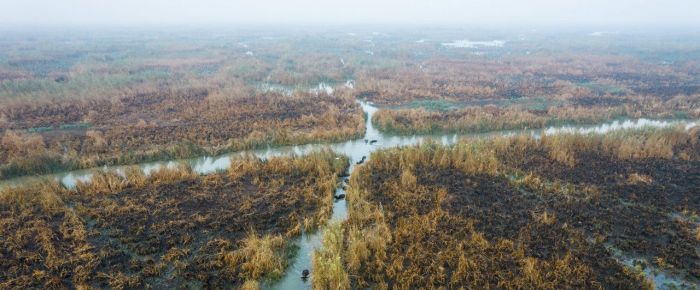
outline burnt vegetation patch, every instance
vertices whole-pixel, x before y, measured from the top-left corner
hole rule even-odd
[[[109,288],[157,288],[164,289],[186,285],[209,288],[251,287],[281,276],[296,248],[288,240],[304,231],[315,230],[330,217],[334,190],[337,185],[337,176],[346,170],[348,160],[327,151],[303,157],[282,157],[263,161],[253,158],[235,159],[228,171],[201,176],[184,167],[159,170],[148,175],[135,168],[128,169],[123,176],[113,172],[96,172],[88,183],[80,183],[75,190],[66,189],[54,182],[2,190],[0,209],[2,257],[0,267],[3,278],[0,288],[77,288],[86,287]]]
[[[349,218],[344,226],[345,248],[341,254],[348,281],[339,287],[367,287],[403,289],[445,287],[449,288],[566,289],[594,288],[611,289],[641,289],[655,286],[642,271],[649,268],[690,285],[696,285],[700,263],[697,234],[697,178],[700,131],[679,128],[656,131],[637,130],[601,135],[567,135],[547,136],[537,139],[528,136],[502,137],[491,140],[465,140],[451,147],[429,144],[402,149],[389,149],[375,152],[368,161],[353,173],[348,194]]]

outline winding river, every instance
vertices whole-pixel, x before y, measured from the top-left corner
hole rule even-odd
[[[367,115],[365,135],[360,139],[336,143],[287,146],[243,151],[217,156],[209,156],[177,161],[166,161],[138,164],[147,173],[164,166],[174,166],[184,163],[189,164],[194,171],[205,174],[229,168],[231,157],[251,155],[264,159],[276,156],[284,156],[292,154],[303,155],[313,151],[325,149],[330,149],[340,154],[347,155],[350,159],[349,173],[354,169],[355,163],[365,157],[370,158],[371,152],[383,148],[407,146],[419,144],[429,139],[441,144],[447,145],[454,144],[464,137],[489,138],[487,137],[521,134],[531,134],[537,136],[543,132],[547,134],[566,133],[605,133],[610,131],[645,127],[660,128],[675,126],[685,126],[686,129],[700,125],[700,121],[662,120],[636,119],[632,120],[617,121],[591,126],[563,126],[532,130],[501,131],[477,134],[454,134],[432,135],[400,136],[381,133],[373,127],[371,122],[372,116],[378,109],[370,103],[360,102],[361,107]],[[282,278],[271,285],[262,285],[267,289],[311,289],[310,279],[304,281],[300,278],[302,270],[311,269],[311,257],[314,249],[320,247],[323,234],[323,228],[311,233],[304,233],[294,241],[299,247],[299,251]],[[89,180],[95,169],[86,169],[41,176],[25,177],[12,179],[0,182],[0,187],[18,185],[42,178],[55,178],[68,188],[74,188],[78,180],[83,181]],[[346,201],[342,199],[335,202],[333,208],[332,221],[344,221],[347,217]],[[123,171],[126,166],[102,167],[98,170],[112,170]],[[336,189],[336,194],[343,193],[343,185]]]

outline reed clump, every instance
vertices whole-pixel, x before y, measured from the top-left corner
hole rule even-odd
[[[456,133],[475,133],[493,131],[539,129],[559,125],[572,125],[595,124],[611,121],[622,117],[633,118],[662,118],[670,116],[676,109],[674,105],[668,104],[661,108],[657,108],[650,105],[632,109],[628,106],[586,106],[566,105],[549,107],[545,110],[528,108],[523,106],[508,106],[500,107],[493,105],[467,107],[444,111],[433,111],[422,108],[414,109],[380,109],[372,117],[373,124],[382,131],[403,134]]]
[[[315,289],[350,289],[350,281],[348,275],[344,269],[343,262],[344,231],[342,227],[339,223],[332,223],[325,229],[321,248],[314,251],[312,259],[312,267],[313,271],[312,280],[312,284]]]
[[[270,279],[275,279],[281,277],[286,266],[286,252],[285,254],[286,244],[285,240],[281,235],[273,236],[267,235],[262,237],[252,231],[242,242],[242,246],[235,251],[227,253],[224,257],[224,260],[229,267],[240,267],[240,277],[248,281],[258,280],[263,278]]]

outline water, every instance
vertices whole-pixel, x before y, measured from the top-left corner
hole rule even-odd
[[[456,40],[448,43],[442,43],[442,45],[446,47],[459,48],[468,48],[470,49],[488,47],[503,47],[507,41],[500,40],[480,41],[460,40]]]
[[[644,258],[639,258],[628,255],[609,244],[605,246],[612,252],[615,259],[622,264],[631,269],[636,269],[636,271],[641,271],[647,278],[653,282],[656,289],[664,290],[667,289],[698,289],[700,284],[687,281],[673,274],[661,269],[655,267]],[[645,265],[642,268],[641,265]]]
[[[366,130],[364,137],[360,139],[328,144],[312,144],[276,147],[270,147],[262,149],[242,151],[218,156],[208,156],[179,161],[164,161],[139,164],[146,174],[164,166],[173,167],[183,163],[188,164],[196,173],[205,174],[228,169],[232,158],[253,155],[263,159],[277,156],[304,155],[314,151],[330,149],[340,154],[347,155],[350,159],[349,173],[363,157],[370,157],[371,152],[383,148],[408,146],[420,144],[428,140],[445,145],[454,144],[464,137],[488,138],[494,136],[506,136],[526,133],[537,137],[542,131],[547,134],[568,133],[605,133],[616,130],[646,127],[662,128],[680,125],[684,125],[686,129],[700,125],[698,121],[689,122],[673,120],[654,120],[642,119],[618,121],[592,126],[569,126],[553,127],[542,130],[512,131],[502,131],[478,134],[456,134],[401,136],[380,133],[371,123],[372,116],[378,110],[370,103],[360,102],[362,109],[367,113]],[[300,277],[303,270],[307,269],[311,270],[311,257],[314,250],[321,246],[321,241],[323,234],[323,228],[311,233],[304,233],[292,242],[300,247],[297,255],[290,265],[284,277],[271,285],[262,285],[268,289],[311,289],[310,279],[304,282]],[[96,169],[85,169],[49,175],[41,177],[23,177],[0,182],[0,187],[18,185],[42,178],[53,178],[59,181],[68,188],[74,188],[78,181],[88,181]],[[335,202],[333,208],[332,221],[344,221],[347,217],[346,201],[342,199]],[[123,173],[126,166],[101,167],[97,170],[114,170]],[[336,190],[336,194],[345,194],[341,186]],[[318,89],[327,89],[320,85]]]

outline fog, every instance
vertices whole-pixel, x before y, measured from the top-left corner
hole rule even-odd
[[[694,0],[534,0],[529,1],[511,0],[474,0],[470,1],[442,0],[421,1],[413,0],[355,0],[351,1],[329,0],[320,1],[302,0],[124,0],[117,1],[96,0],[0,0],[0,23],[4,25],[38,26],[43,25],[138,25],[265,24],[464,24],[509,25],[529,24],[536,25],[601,25],[692,26],[700,26],[700,1]]]

